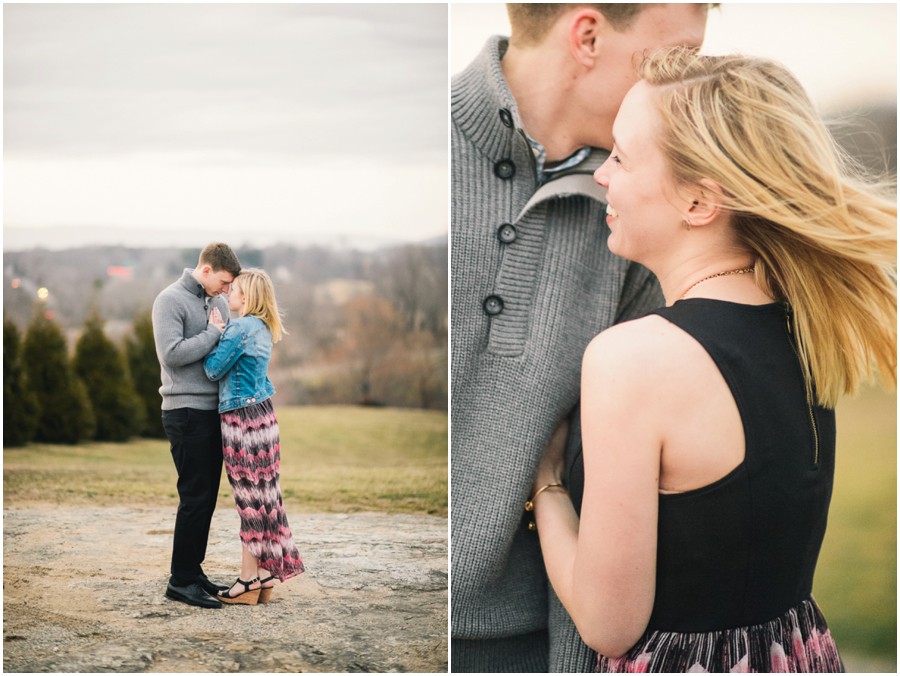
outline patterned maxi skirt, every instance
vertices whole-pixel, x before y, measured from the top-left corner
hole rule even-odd
[[[832,673],[845,671],[837,650],[821,612],[811,597],[780,617],[762,624],[720,631],[700,633],[686,633],[650,631],[625,655],[615,659],[598,656],[597,672],[626,673],[661,672],[674,673],[766,673],[809,672]]]
[[[281,581],[302,573],[304,568],[299,552],[294,543],[283,505],[279,483],[280,461],[280,439],[278,423],[270,398],[262,402],[222,413],[221,420],[224,460],[227,475],[231,485],[241,523],[240,538],[250,553],[259,560],[259,566]]]

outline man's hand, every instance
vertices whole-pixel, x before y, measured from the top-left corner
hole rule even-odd
[[[226,325],[224,320],[218,308],[213,308],[209,316],[209,323],[217,327],[220,331],[224,331]]]

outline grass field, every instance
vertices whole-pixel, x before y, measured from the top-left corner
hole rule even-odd
[[[897,400],[895,395],[886,395],[874,390],[865,390],[858,398],[842,400],[837,409],[838,439],[836,476],[828,528],[815,579],[814,594],[823,611],[840,650],[856,654],[882,657],[891,661],[890,671],[896,671],[897,610],[896,602],[897,508]]]
[[[843,400],[838,407],[838,467],[828,529],[816,576],[815,594],[851,671],[873,657],[883,670],[896,671],[896,509],[897,397],[866,389],[858,398]],[[447,415],[440,413],[409,410],[342,407],[282,408],[278,410],[282,433],[282,487],[289,512],[328,512],[376,511],[447,515]],[[4,506],[32,501],[68,504],[175,504],[175,475],[166,441],[140,440],[125,444],[86,444],[73,447],[42,445],[4,451]],[[230,490],[223,478],[220,506],[232,506]]]
[[[448,418],[446,413],[403,409],[344,407],[281,407],[277,409],[281,431],[281,488],[290,512],[339,512],[370,511],[414,513],[448,516],[447,445]],[[4,449],[4,507],[27,502],[111,505],[146,504],[177,504],[175,471],[167,441],[142,439],[124,443],[90,443],[73,446],[33,444],[21,449]],[[223,475],[219,505],[233,506],[230,488]]]

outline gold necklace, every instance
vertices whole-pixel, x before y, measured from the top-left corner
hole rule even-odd
[[[747,268],[735,269],[716,273],[703,278],[691,285],[681,296],[679,300],[684,298],[694,287],[704,282],[714,278],[725,276],[750,273],[754,272],[755,268],[756,267],[752,266]]]

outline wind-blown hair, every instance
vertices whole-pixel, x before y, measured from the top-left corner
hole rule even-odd
[[[896,202],[888,186],[866,181],[831,136],[799,82],[781,65],[766,59],[740,56],[701,56],[688,49],[674,48],[652,54],[640,67],[640,77],[650,85],[661,121],[661,146],[668,159],[676,186],[692,186],[706,177],[719,185],[738,240],[756,254],[756,282],[776,299],[787,301],[793,310],[793,328],[810,398],[832,408],[842,394],[855,392],[861,382],[878,374],[886,385],[896,386]]]
[[[278,309],[273,285],[270,278],[266,272],[257,268],[243,268],[233,283],[238,285],[244,296],[245,305],[243,309],[243,316],[254,316],[262,320],[271,331],[273,343],[279,342],[286,333],[283,327],[280,311]]]

